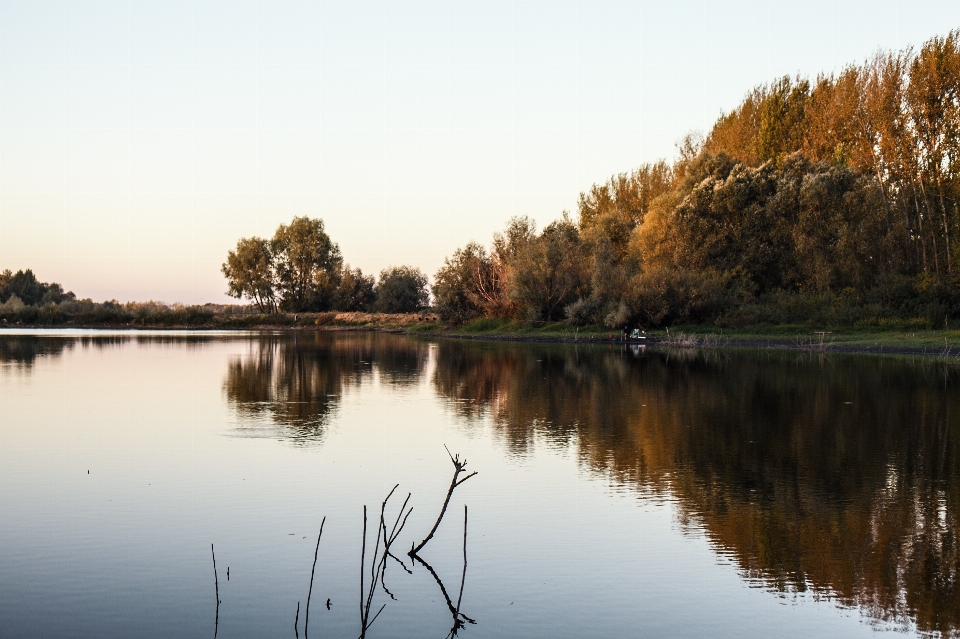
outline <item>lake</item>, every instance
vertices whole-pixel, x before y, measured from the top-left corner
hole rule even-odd
[[[620,346],[520,344],[414,338],[387,334],[335,332],[267,333],[35,331],[0,331],[0,637],[358,637],[367,619],[366,637],[870,637],[883,630],[926,636],[960,636],[960,370],[935,360],[762,350],[654,351]],[[442,520],[416,558],[406,553],[434,527],[455,472],[446,448],[468,463]],[[381,508],[389,537],[408,493],[411,510],[387,557],[383,552]]]

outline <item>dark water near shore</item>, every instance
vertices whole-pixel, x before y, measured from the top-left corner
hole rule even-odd
[[[316,637],[354,637],[360,634],[362,506],[368,505],[373,530],[383,497],[399,482],[388,510],[394,514],[409,491],[413,510],[396,546],[405,550],[425,536],[435,520],[453,473],[444,443],[480,474],[457,488],[435,537],[421,553],[436,575],[397,552],[411,572],[389,559],[382,585],[374,595],[373,612],[386,605],[367,637],[444,637],[453,623],[444,593],[475,623],[458,630],[461,637],[856,637],[892,630],[912,635],[960,636],[960,371],[929,360],[771,352],[647,352],[613,348],[433,341],[364,333],[279,334],[0,332],[0,637],[213,637],[262,637],[293,636],[298,601],[300,637],[318,528],[326,515],[311,603],[309,632]],[[210,543],[216,548],[220,608],[217,612]],[[464,574],[464,504],[470,506]]]

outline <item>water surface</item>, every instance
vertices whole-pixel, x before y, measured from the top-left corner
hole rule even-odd
[[[367,637],[445,636],[453,624],[444,592],[474,623],[457,630],[462,637],[746,637],[873,636],[878,632],[955,636],[960,634],[958,508],[960,504],[960,397],[953,368],[923,360],[771,352],[647,352],[631,349],[435,341],[362,333],[240,334],[189,333],[19,332],[0,332],[0,636],[9,637],[301,636],[319,522],[326,516],[312,595],[309,631],[317,637],[356,637],[360,631],[363,506],[368,505],[372,532],[385,495],[400,483],[387,509],[395,514],[408,492],[413,510],[395,548],[406,566],[388,559],[382,586],[374,590],[373,611],[386,604]],[[480,473],[456,489],[437,533],[421,553],[433,572],[399,552],[425,536],[435,521],[453,473],[444,444]],[[216,550],[219,611],[216,604],[211,542]],[[464,505],[469,507],[464,571]]]

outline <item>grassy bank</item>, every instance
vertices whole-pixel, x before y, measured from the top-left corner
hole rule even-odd
[[[722,346],[764,346],[805,350],[920,353],[951,355],[960,354],[960,329],[934,330],[929,329],[905,330],[901,328],[871,329],[848,327],[832,327],[814,328],[804,325],[758,325],[738,329],[718,328],[707,326],[683,326],[649,332],[651,342],[667,346],[717,347]]]
[[[282,313],[260,314],[216,305],[161,307],[157,305],[124,305],[108,303],[85,305],[75,303],[76,309],[64,305],[37,308],[28,305],[6,313],[0,308],[0,328],[87,328],[216,329],[265,329],[342,327],[365,328],[393,328],[397,329],[436,324],[437,316],[427,313],[396,314],[341,312],[315,313]]]
[[[24,307],[13,313],[0,313],[0,328],[198,329],[207,330],[379,330],[415,335],[490,340],[572,342],[622,342],[623,334],[601,326],[574,327],[564,322],[525,321],[482,317],[460,325],[445,325],[432,313],[397,314],[344,312],[259,314],[211,305],[186,307],[132,307],[106,303],[67,314],[63,309]],[[675,348],[766,347],[816,351],[914,353],[955,357],[960,353],[960,327],[945,325],[945,329],[933,330],[918,322],[889,322],[854,326],[815,326],[808,324],[760,324],[739,328],[719,327],[708,325],[682,325],[647,332],[646,345]]]
[[[687,325],[648,331],[644,343],[651,347],[678,348],[766,347],[772,348],[811,351],[862,352],[921,354],[956,357],[960,354],[960,329],[936,330],[906,326],[840,327],[814,327],[807,325],[782,325],[762,324],[756,326],[732,329],[707,325]],[[405,328],[406,333],[458,338],[521,341],[591,341],[596,342],[623,341],[622,333],[602,327],[574,327],[562,322],[528,322],[483,318],[453,328],[437,323],[426,323]]]

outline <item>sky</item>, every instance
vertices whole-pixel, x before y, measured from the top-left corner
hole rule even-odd
[[[576,206],[579,193],[613,175],[676,154],[675,144],[689,131],[707,131],[721,113],[734,109],[750,88],[783,75],[833,73],[882,49],[903,49],[960,27],[960,1],[629,1],[625,2],[359,1],[22,1],[0,0],[0,269],[33,269],[40,280],[58,282],[79,296],[102,300],[230,303],[220,266],[241,237],[268,236],[296,216],[320,217],[349,264],[374,274],[391,265],[412,264],[431,276],[454,250],[472,240],[487,244],[512,216],[527,215],[543,226]]]

